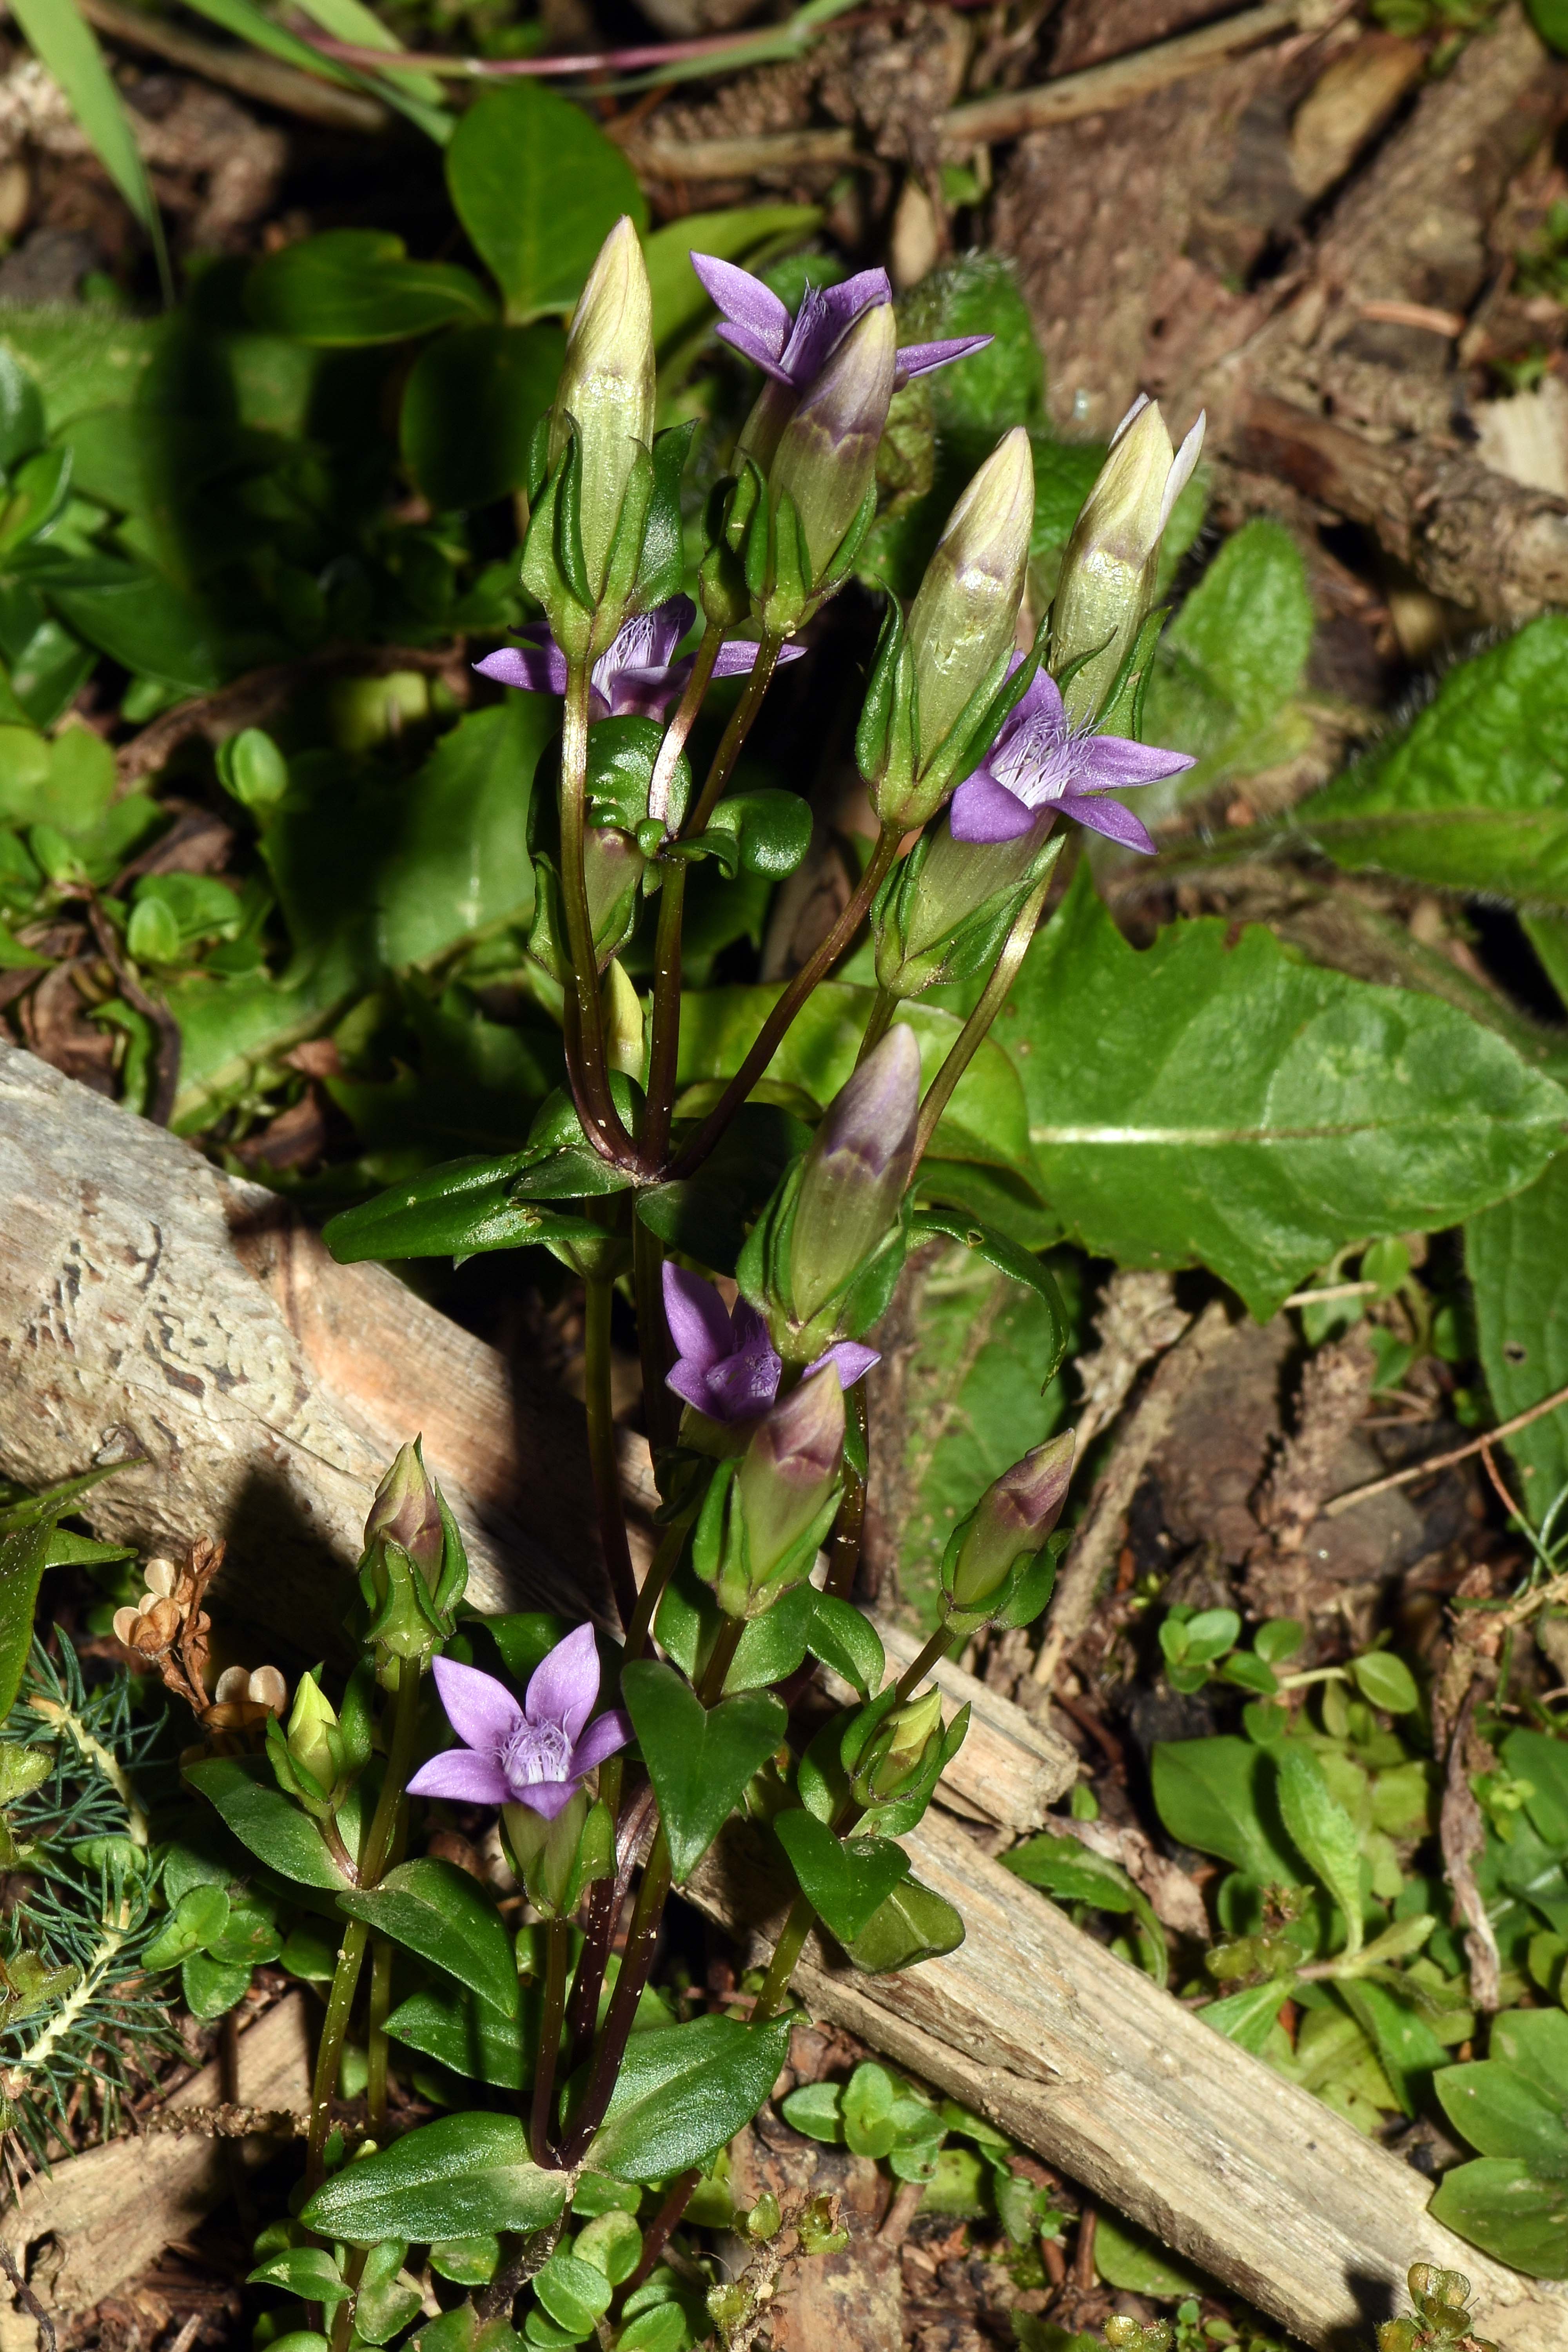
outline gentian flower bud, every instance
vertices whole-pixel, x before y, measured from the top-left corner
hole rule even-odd
[[[968,703],[988,682],[995,686],[1014,645],[1034,520],[1034,469],[1027,431],[1018,426],[1007,434],[960,497],[929,564],[910,613],[907,631],[916,669],[921,772],[930,772]]]
[[[735,1508],[743,1526],[746,1565],[752,1593],[772,1583],[838,1494],[845,1435],[844,1397],[836,1366],[829,1364],[802,1383],[767,1414],[757,1428],[735,1476]]]
[[[889,1234],[895,1223],[912,1168],[921,1093],[920,1051],[912,1030],[901,1023],[893,1026],[829,1106],[804,1162],[789,1245],[791,1302],[796,1323],[805,1324],[843,1286]]]
[[[894,389],[897,329],[891,306],[882,303],[864,311],[832,355],[784,430],[770,472],[770,494],[775,505],[786,492],[793,502],[804,533],[814,581],[820,581],[858,514],[874,478],[876,456]]]
[[[940,1744],[942,1730],[941,1693],[935,1687],[891,1710],[859,1756],[850,1782],[855,1798],[863,1806],[887,1802],[908,1791],[919,1781],[929,1759],[932,1740]]]
[[[578,436],[581,465],[580,526],[584,565],[595,598],[603,593],[611,547],[638,446],[651,442],[656,393],[651,291],[640,242],[630,217],[623,216],[605,239],[574,313],[551,421],[548,453],[550,466],[555,466],[574,428]]]
[[[1077,520],[1064,558],[1051,617],[1051,669],[1057,675],[1085,655],[1092,656],[1063,688],[1068,720],[1078,725],[1097,712],[1153,601],[1161,540],[1175,502],[1197,462],[1205,436],[1202,414],[1176,452],[1158,406],[1141,397],[1119,428],[1104,465]]]
[[[468,1561],[458,1527],[424,1465],[419,1439],[402,1449],[379,1487],[366,1523],[366,1547],[360,1564],[360,1585],[368,1617],[363,1638],[376,1648],[379,1677],[391,1687],[405,1664],[420,1672],[451,1634],[468,1577]]]
[[[346,1747],[336,1713],[310,1673],[300,1677],[286,1731],[275,1719],[267,1726],[267,1744],[275,1776],[286,1794],[294,1797],[314,1818],[330,1821],[342,1802],[354,1776],[348,1770]]]
[[[950,1561],[943,1560],[943,1581],[955,1612],[978,1612],[1005,1594],[1017,1562],[1034,1558],[1056,1526],[1065,1502],[1073,1463],[1075,1434],[1070,1430],[1034,1449],[993,1484],[956,1535]]]

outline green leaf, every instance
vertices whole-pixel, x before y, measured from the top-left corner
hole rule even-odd
[[[247,2283],[273,2285],[303,2301],[333,2305],[350,2298],[353,2291],[343,2280],[337,2262],[330,2252],[320,2247],[289,2247],[268,2258],[248,2274]]]
[[[791,2021],[785,2016],[752,2028],[733,2018],[710,2013],[680,2026],[633,2034],[604,2123],[591,2144],[585,2160],[590,2167],[627,2181],[656,2180],[704,2163],[756,2114],[786,2060]]]
[[[1195,2012],[1205,2022],[1250,2053],[1261,2056],[1285,2000],[1291,1995],[1295,1979],[1289,1977],[1274,1979],[1206,2003]]]
[[[488,2285],[498,2266],[500,2254],[499,2240],[492,2234],[436,2242],[429,2250],[431,2269],[439,2275],[464,2286]]]
[[[1042,1259],[998,1230],[954,1207],[938,1204],[921,1210],[913,1219],[916,1234],[942,1234],[958,1242],[1011,1280],[1035,1291],[1045,1303],[1055,1327],[1058,1352],[1045,1378],[1054,1375],[1071,1339],[1070,1323],[1056,1281]]]
[[[1347,1936],[1344,1950],[1347,1957],[1360,1950],[1363,1939],[1360,1843],[1354,1822],[1331,1792],[1317,1755],[1297,1740],[1287,1740],[1278,1749],[1278,1794],[1280,1812],[1289,1836],[1346,1918]]]
[[[965,1937],[963,1921],[955,1908],[933,1890],[910,1877],[886,1899],[859,1935],[846,1942],[845,1948],[857,1968],[870,1975],[891,1973],[956,1949]]]
[[[340,1264],[468,1253],[492,1246],[511,1246],[525,1234],[531,1209],[512,1203],[512,1185],[529,1160],[526,1152],[452,1161],[331,1218],[322,1234],[329,1249]]]
[[[313,1822],[278,1789],[266,1758],[215,1758],[187,1767],[184,1779],[214,1805],[225,1822],[244,1846],[282,1876],[304,1885],[341,1893],[346,1884],[331,1860]]]
[[[388,2016],[388,2032],[393,2037],[463,2076],[510,2091],[519,2091],[531,2079],[531,2061],[525,2053],[526,2026],[467,1989],[457,1990],[444,1983],[411,1993]]]
[[[354,2303],[353,2331],[363,2343],[383,2346],[418,2315],[423,2300],[420,2289],[410,2282],[400,2282],[399,2274],[407,2252],[406,2243],[400,2240],[384,2241],[370,2250],[361,2277]]]
[[[1155,1745],[1152,1759],[1152,1781],[1156,1808],[1168,1832],[1183,1843],[1221,1857],[1259,1885],[1294,1885],[1300,1882],[1300,1864],[1285,1832],[1275,1793],[1275,1769],[1264,1751],[1248,1740],[1227,1736]]]
[[[281,249],[255,267],[246,285],[246,307],[255,325],[314,346],[346,347],[400,341],[449,324],[489,320],[493,306],[469,272],[448,264],[410,260],[401,238],[384,231],[345,228],[328,231]]]
[[[1568,1155],[1554,1160],[1532,1185],[1472,1217],[1465,1227],[1465,1256],[1473,1298],[1480,1359],[1497,1418],[1510,1419],[1568,1384]],[[1543,1415],[1504,1441],[1520,1474],[1526,1513],[1537,1524],[1568,1479],[1568,1405]]]
[[[1207,2292],[1207,2282],[1144,2232],[1102,2211],[1095,2231],[1093,2259],[1100,2279],[1111,2287],[1167,2301]]]
[[[468,714],[439,742],[402,794],[396,844],[374,861],[377,949],[382,962],[391,970],[430,961],[467,938],[506,922],[525,923],[533,912],[535,881],[524,842],[531,776],[560,715],[554,698],[510,692],[499,706]]]
[[[417,69],[394,68],[389,58],[403,46],[377,15],[361,0],[300,0],[304,10],[324,31],[345,45],[380,48],[390,52],[387,69],[375,75],[376,85],[398,101],[396,94],[402,93],[400,110],[441,144],[451,135],[452,125],[446,89],[440,80]]]
[[[623,150],[609,141],[583,110],[531,79],[486,89],[463,114],[447,149],[447,175],[452,203],[468,236],[502,289],[509,320],[522,324],[542,313],[567,311],[574,304],[605,236],[624,214],[642,227],[647,210],[635,173]]]
[[[19,0],[14,12],[31,47],[59,88],[95,153],[151,240],[166,295],[172,285],[160,215],[128,116],[91,27],[69,0]]]
[[[1351,1671],[1363,1696],[1374,1706],[1394,1715],[1411,1713],[1419,1706],[1419,1693],[1410,1669],[1396,1656],[1386,1651],[1371,1652],[1352,1661]]]
[[[720,857],[731,879],[737,871],[777,880],[788,877],[800,866],[811,843],[812,819],[811,805],[797,793],[774,789],[760,789],[727,796],[714,810],[706,831],[693,840],[691,846],[704,845]]]
[[[558,2248],[532,2281],[535,2294],[547,2314],[578,2340],[593,2335],[594,2322],[609,2309],[613,2290],[603,2271]]]
[[[549,2226],[563,2209],[568,2183],[563,2173],[542,2170],[528,2157],[524,2128],[515,2116],[476,2112],[446,2117],[409,2132],[393,2146],[351,2163],[310,2199],[300,2216],[308,2228],[363,2246],[394,2235],[416,2242],[502,2231],[530,2231]]]
[[[42,396],[36,380],[9,350],[0,349],[0,467],[9,471],[19,460],[39,448],[46,432]]]
[[[751,1780],[783,1740],[787,1723],[787,1711],[771,1694],[756,1693],[723,1699],[708,1710],[670,1665],[640,1660],[626,1667],[622,1692],[655,1789],[677,1884],[685,1879],[713,1841]]]
[[[451,117],[410,96],[408,86],[415,77],[407,71],[368,72],[339,63],[282,26],[248,0],[190,0],[193,8],[244,42],[321,79],[374,92],[439,142],[450,132]],[[390,37],[377,19],[377,33],[367,45],[379,46]]]
[[[1568,1851],[1568,1743],[1537,1731],[1516,1727],[1502,1742],[1499,1752],[1510,1776],[1528,1783],[1531,1792],[1525,1803],[1529,1819],[1546,1845]]]
[[[1495,891],[1542,909],[1568,907],[1568,810],[1562,785],[1568,764],[1568,616],[1552,613],[1531,622],[1510,637],[1446,672],[1434,697],[1403,735],[1373,751],[1295,811],[1291,821],[1347,870],[1373,868],[1456,891]]]
[[[38,1590],[48,1550],[52,1522],[44,1519],[30,1528],[22,1528],[0,1538],[0,1720],[4,1720],[15,1705],[30,1651]]]
[[[135,674],[192,694],[213,691],[223,682],[224,664],[213,629],[211,608],[161,573],[141,565],[103,559],[77,566],[49,582],[49,600],[75,633]]]
[[[1315,618],[1301,555],[1289,533],[1273,520],[1258,517],[1226,541],[1165,632],[1150,675],[1144,713],[1144,739],[1197,755],[1199,767],[1139,798],[1138,807],[1149,823],[1224,776],[1247,774],[1288,758],[1308,731],[1300,715],[1286,716],[1286,706],[1299,688],[1311,644]]]
[[[1001,1856],[1004,1866],[1061,1902],[1081,1902],[1115,1914],[1132,1914],[1140,1924],[1142,1942],[1155,1982],[1164,1986],[1168,1978],[1168,1955],[1164,1935],[1149,1899],[1118,1864],[1089,1850],[1072,1835],[1046,1834],[1025,1841]]]
[[[22,465],[13,478],[0,504],[0,555],[9,554],[43,531],[64,506],[71,480],[71,450],[68,447],[39,452]]]
[[[804,1809],[778,1814],[773,1825],[804,1893],[833,1935],[847,1946],[864,1931],[881,1905],[910,1871],[909,1858],[897,1844],[884,1838],[840,1838]]]
[[[692,1178],[646,1188],[637,1194],[637,1215],[670,1249],[694,1257],[717,1272],[732,1274],[746,1234],[790,1160],[809,1144],[810,1129],[778,1106],[755,1102],[743,1105],[702,1167]]]
[[[518,1973],[510,1937],[491,1898],[470,1875],[448,1862],[426,1857],[410,1861],[388,1872],[374,1889],[351,1891],[339,1899],[342,1910],[456,1979],[502,2016],[515,2020],[520,2014]]]
[[[1456,2168],[1444,2177],[1427,2209],[1434,2219],[1499,2260],[1531,2277],[1559,2278],[1568,2276],[1568,2177],[1539,2178],[1519,2158],[1484,2158]]]
[[[826,2145],[844,2145],[845,2136],[843,2112],[844,2085],[835,2082],[824,2081],[801,2086],[788,2094],[782,2104],[782,2112],[792,2127],[805,2136]]]
[[[1527,0],[1527,13],[1544,43],[1560,54],[1568,54],[1568,0]]]
[[[400,415],[400,451],[426,496],[438,510],[481,507],[526,486],[529,443],[538,419],[551,404],[564,355],[564,335],[556,326],[542,323],[524,329],[510,326],[460,326],[427,343],[408,377]]]
[[[252,1972],[249,1962],[229,1962],[201,1953],[194,1953],[182,1963],[182,1989],[186,2004],[193,2015],[202,2021],[212,2021],[235,2008],[249,1990]]]
[[[1447,1004],[1412,992],[1384,989],[1300,963],[1260,925],[1235,934],[1217,918],[1170,926],[1142,952],[1122,940],[1082,869],[1058,914],[1032,943],[998,1033],[1032,1046],[1017,1057],[1041,1178],[1049,1201],[1089,1249],[1139,1265],[1206,1265],[1236,1287],[1257,1317],[1267,1318],[1293,1286],[1346,1243],[1392,1230],[1437,1230],[1531,1181],[1562,1143],[1568,1096],[1526,1066],[1506,1042]]]
[[[1568,2016],[1560,2009],[1532,2011],[1516,2010],[1501,2012],[1493,2020],[1489,2044],[1490,2058],[1515,2066],[1549,2089],[1560,2102],[1563,2137],[1568,2143]]]

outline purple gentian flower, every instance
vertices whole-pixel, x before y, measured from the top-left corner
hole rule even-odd
[[[675,649],[695,624],[695,607],[689,598],[679,595],[626,623],[592,667],[590,688],[590,719],[626,715],[658,718],[685,688],[693,668],[694,656],[675,659]],[[567,661],[545,623],[522,627],[523,646],[502,648],[474,666],[478,672],[503,684],[532,692],[563,694],[567,680]],[[753,668],[759,647],[754,642],[740,639],[721,646],[712,672],[717,678],[742,675]],[[779,649],[780,663],[797,659],[805,648],[791,642]]]
[[[808,285],[794,320],[784,302],[760,278],[720,257],[691,252],[692,269],[724,318],[716,333],[780,383],[803,392],[816,378],[839,341],[866,310],[892,299],[889,275],[880,268],[862,272],[837,285],[817,289]],[[897,352],[895,386],[987,345],[994,338],[983,335],[904,347]]]
[[[773,1404],[784,1369],[761,1314],[742,1299],[729,1311],[714,1286],[700,1276],[667,1262],[663,1270],[664,1304],[669,1330],[679,1356],[666,1381],[670,1389],[699,1412],[718,1422],[732,1424],[759,1417]],[[806,1369],[805,1378],[832,1363],[845,1390],[879,1360],[878,1352],[858,1342],[837,1342]]]
[[[521,1706],[499,1679],[440,1655],[431,1668],[447,1717],[464,1745],[432,1758],[408,1782],[408,1793],[482,1804],[522,1803],[548,1821],[558,1817],[586,1774],[632,1738],[629,1718],[617,1707],[587,1723],[599,1692],[600,1668],[593,1629],[584,1624],[558,1643],[536,1667]]]
[[[1185,771],[1196,763],[1192,756],[1110,735],[1075,730],[1068,723],[1057,683],[1041,668],[1009,715],[986,758],[957,789],[951,806],[951,831],[956,841],[992,844],[1017,838],[1034,827],[1042,810],[1050,807],[1131,849],[1152,854],[1156,845],[1140,820],[1107,792],[1146,784]],[[1015,656],[1008,675],[1015,673],[1024,656]]]

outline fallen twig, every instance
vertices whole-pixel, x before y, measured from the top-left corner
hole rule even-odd
[[[1489,2016],[1500,2006],[1500,1959],[1495,1935],[1475,1874],[1474,1860],[1485,1848],[1484,1817],[1469,1785],[1472,1718],[1479,1686],[1473,1679],[1459,1710],[1449,1743],[1440,1818],[1440,1838],[1445,1870],[1468,1931],[1465,1940],[1471,1995],[1477,2010]]]
[[[1479,1437],[1444,1454],[1431,1456],[1331,1498],[1322,1507],[1322,1517],[1333,1517],[1378,1494],[1414,1482],[1480,1454],[1491,1444],[1512,1434],[1568,1402],[1568,1385]]]
[[[115,41],[159,56],[216,85],[230,89],[244,97],[332,129],[372,133],[386,131],[393,119],[388,109],[374,97],[336,87],[331,82],[244,47],[226,47],[191,34],[142,9],[120,5],[120,0],[79,0],[81,12],[90,23]],[[376,62],[384,69],[386,55],[377,52]]]
[[[53,2322],[23,2276],[7,2248],[0,2244],[0,2265],[11,2284],[16,2304],[34,2320],[38,2329],[41,2352],[57,2352],[58,2338]]]

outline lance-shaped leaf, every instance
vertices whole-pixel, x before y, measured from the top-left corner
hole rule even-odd
[[[768,1693],[757,1692],[725,1699],[707,1710],[670,1665],[641,1660],[625,1669],[622,1690],[658,1798],[676,1881],[683,1880],[708,1849],[755,1772],[781,1743],[787,1725],[786,1708]]]
[[[20,1686],[31,1644],[34,1617],[40,1580],[48,1554],[51,1528],[46,1521],[0,1538],[0,1720],[11,1710]]]
[[[1363,1939],[1361,1853],[1354,1822],[1331,1791],[1317,1756],[1300,1741],[1288,1740],[1279,1747],[1278,1760],[1279,1808],[1288,1833],[1346,1918],[1345,1956],[1359,1952]]]
[[[300,1885],[339,1892],[346,1886],[312,1821],[278,1789],[266,1758],[215,1758],[187,1767],[185,1779],[211,1801],[239,1842],[282,1876]]]
[[[867,1974],[884,1974],[913,1967],[921,1961],[955,1949],[964,1939],[963,1921],[954,1907],[934,1891],[910,1877],[882,1903],[860,1934],[845,1945],[849,1958]]]
[[[531,2079],[536,2000],[524,1999],[521,2016],[509,2016],[466,1988],[434,1982],[403,2000],[389,2016],[387,2029],[392,2037],[463,2076],[510,2090],[520,2090]]]
[[[633,2035],[605,2120],[586,2152],[588,2167],[626,2180],[657,2180],[703,2163],[753,2116],[765,2099],[787,2056],[790,2020],[779,2017],[756,2027],[721,2015],[706,2015],[681,2026]]]
[[[415,2242],[506,2231],[526,2232],[548,2226],[563,2210],[569,2184],[565,2173],[543,2170],[529,2158],[523,2125],[515,2117],[485,2112],[448,2116],[412,2131],[393,2146],[350,2164],[310,2199],[300,2218],[324,2236],[364,2246],[394,2236]]]
[[[520,2013],[519,1979],[510,1937],[491,1898],[468,1874],[447,1862],[425,1856],[398,1865],[374,1888],[355,1890],[340,1898],[344,1911],[456,1979],[502,2016],[515,2019]]]
[[[1510,1419],[1568,1385],[1568,1155],[1555,1160],[1531,1186],[1471,1217],[1465,1229],[1465,1255],[1473,1299],[1480,1358],[1497,1417]],[[1568,1480],[1568,1405],[1542,1415],[1505,1441],[1521,1476],[1526,1512],[1537,1524]]]
[[[865,1931],[882,1905],[909,1874],[910,1862],[900,1847],[887,1838],[840,1838],[811,1813],[800,1809],[780,1814],[773,1827],[790,1861],[802,1891],[834,1936],[847,1946]]]
[[[1084,1846],[1075,1836],[1047,1834],[1027,1840],[1003,1856],[1004,1865],[1060,1903],[1079,1902],[1116,1914],[1131,1914],[1138,1922],[1141,1941],[1155,1982],[1164,1986],[1168,1977],[1168,1957],[1164,1936],[1149,1899],[1119,1864]]]

